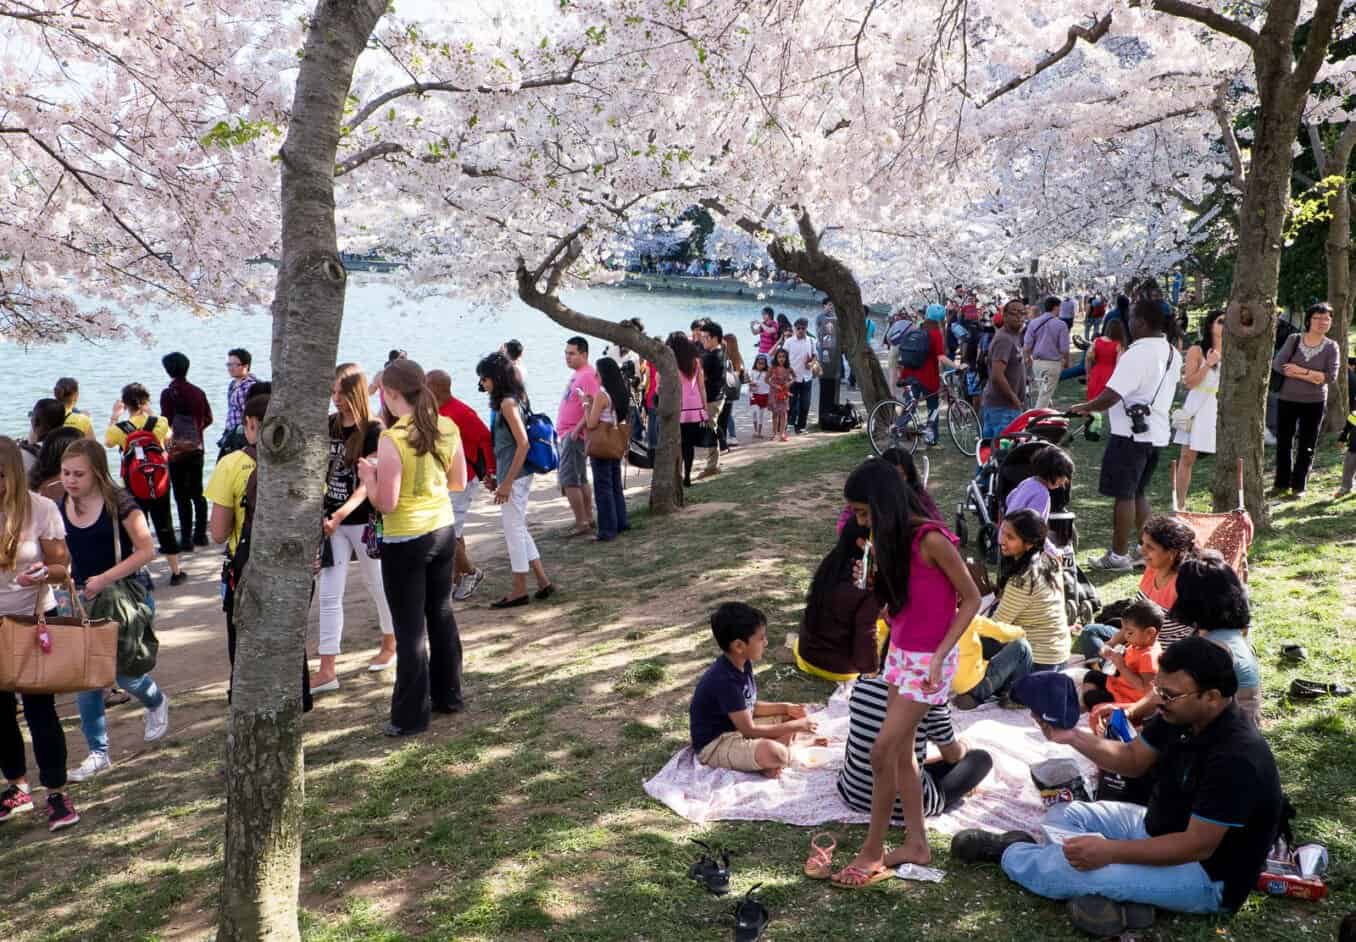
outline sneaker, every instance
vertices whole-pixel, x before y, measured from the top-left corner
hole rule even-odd
[[[453,594],[454,601],[464,601],[470,597],[483,580],[485,575],[482,569],[476,569],[472,572],[464,575]]]
[[[1025,831],[1009,831],[1001,833],[976,829],[966,829],[956,833],[951,845],[951,855],[967,863],[999,863],[1005,850],[1010,846],[1020,843],[1036,843],[1035,838]]]
[[[161,704],[157,707],[148,709],[145,720],[144,737],[144,742],[153,742],[163,737],[169,729],[169,697],[162,692]]]
[[[27,787],[15,784],[8,787],[0,796],[0,821],[8,820],[13,815],[34,809],[31,793]]]
[[[182,571],[171,575],[169,582],[172,587],[180,585],[187,580],[187,573]]]
[[[80,818],[69,798],[64,792],[49,792],[47,797],[49,828],[49,832],[55,832],[78,823]]]
[[[1109,550],[1103,556],[1090,559],[1088,564],[1090,569],[1107,572],[1132,572],[1134,567],[1130,557],[1116,554]]]
[[[103,752],[91,752],[78,767],[68,772],[68,778],[73,782],[85,782],[98,774],[111,768],[111,762],[107,754]]]
[[[1127,932],[1146,930],[1153,926],[1155,913],[1151,905],[1131,902],[1123,903],[1102,896],[1087,895],[1071,898],[1067,904],[1072,926],[1095,937],[1118,937]]]

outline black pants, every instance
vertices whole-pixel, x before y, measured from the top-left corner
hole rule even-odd
[[[1277,462],[1275,484],[1276,489],[1289,489],[1301,494],[1305,489],[1325,409],[1325,403],[1295,402],[1282,399],[1278,403],[1277,424]]]
[[[157,537],[160,553],[164,555],[177,555],[180,550],[173,526],[170,494],[150,500],[136,498],[136,502],[148,518]]]
[[[717,431],[719,448],[723,451],[728,450],[728,442],[729,420],[733,406],[733,400],[727,395],[717,419]]]
[[[403,730],[419,730],[428,727],[431,707],[445,713],[462,707],[462,647],[452,606],[453,572],[456,540],[453,527],[449,525],[405,542],[383,542],[381,564],[384,590],[393,619],[397,651],[396,677],[391,706],[390,723]]]
[[[685,486],[691,486],[691,472],[695,457],[695,451],[703,437],[704,424],[700,422],[682,422],[681,427],[681,451],[683,467],[683,482]]]
[[[204,452],[197,451],[169,462],[169,472],[173,498],[179,518],[180,545],[185,549],[195,544],[206,544],[207,506],[203,491]]]
[[[967,752],[958,763],[936,762],[927,764],[924,768],[927,774],[931,776],[945,800],[945,806],[949,807],[971,792],[992,770],[993,763],[990,754],[983,750],[975,749]]]
[[[6,780],[12,781],[25,775],[27,771],[24,741],[18,725],[17,710],[17,697],[22,696],[25,717],[33,742],[33,751],[39,767],[41,785],[49,789],[62,789],[67,781],[67,749],[63,731],[56,711],[54,694],[17,694],[0,690],[0,767]]]
[[[802,382],[793,382],[790,386],[790,398],[788,424],[799,431],[804,431],[807,425],[811,402],[813,383],[809,380]]]

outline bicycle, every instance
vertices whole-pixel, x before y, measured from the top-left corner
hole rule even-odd
[[[901,447],[911,454],[915,453],[920,439],[928,440],[931,423],[938,419],[941,407],[931,411],[926,410],[925,398],[916,382],[912,381],[901,393],[900,397],[881,401],[870,411],[867,426],[873,449],[879,456],[892,447]],[[965,395],[962,385],[964,370],[950,369],[943,372],[939,395],[945,404],[947,428],[955,447],[964,455],[975,456],[979,444],[981,428],[979,417]]]

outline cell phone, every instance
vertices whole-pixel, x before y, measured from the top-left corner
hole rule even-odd
[[[871,554],[872,548],[872,544],[869,540],[864,543],[861,570],[861,574],[858,580],[858,588],[863,589],[867,588]]]

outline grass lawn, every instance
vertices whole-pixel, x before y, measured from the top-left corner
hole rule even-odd
[[[772,823],[689,824],[645,796],[640,786],[687,740],[687,692],[716,651],[705,619],[720,600],[743,599],[768,610],[774,647],[795,627],[811,571],[832,540],[843,481],[869,447],[856,433],[721,475],[691,491],[691,507],[676,519],[635,514],[633,534],[605,547],[546,536],[541,551],[562,590],[554,601],[505,615],[483,608],[501,586],[482,587],[476,607],[459,612],[466,641],[468,714],[436,720],[433,733],[397,747],[379,734],[390,687],[346,679],[342,698],[324,698],[308,719],[302,934],[310,942],[423,939],[508,940],[689,940],[730,938],[730,903],[706,897],[686,876],[695,837],[733,847],[736,894],[759,882],[773,918],[766,939],[890,938],[1044,940],[1074,939],[1061,907],[1021,892],[992,867],[969,867],[949,859],[945,840],[934,836],[934,864],[948,872],[941,885],[891,882],[863,893],[842,892],[801,877],[809,831]],[[175,704],[201,717],[190,729],[83,787],[77,795],[86,822],[55,840],[36,827],[0,827],[0,878],[9,891],[0,913],[0,938],[25,941],[210,937],[219,871],[222,812],[220,699]],[[1356,700],[1293,704],[1283,694],[1295,672],[1275,656],[1281,640],[1297,640],[1310,650],[1304,675],[1356,677],[1355,501],[1329,506],[1340,452],[1326,444],[1307,501],[1285,505],[1253,550],[1254,638],[1264,669],[1266,731],[1299,814],[1298,833],[1330,848],[1332,897],[1321,905],[1253,896],[1232,921],[1164,916],[1147,938],[1185,940],[1332,939],[1341,914],[1356,909],[1356,738]],[[1075,496],[1083,557],[1106,546],[1110,508],[1093,493],[1101,445],[1078,442]],[[758,672],[762,697],[822,702],[831,688],[784,665],[765,663]],[[954,508],[971,468],[954,448],[932,448],[932,488],[942,509]],[[1105,601],[1132,593],[1132,576],[1098,582]],[[839,828],[840,866],[865,834],[856,826]],[[1153,504],[1167,507],[1167,469],[1161,471]],[[1207,460],[1196,471],[1202,489],[1212,470]]]

